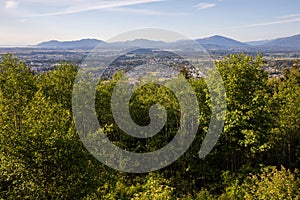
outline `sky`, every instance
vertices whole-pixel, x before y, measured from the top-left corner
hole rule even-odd
[[[121,33],[142,28],[157,28],[170,30],[178,32],[192,39],[207,37],[215,35],[220,35],[232,38],[241,41],[252,41],[270,39],[295,35],[300,33],[300,0],[0,0],[0,45],[31,45],[50,40],[76,40],[86,38],[94,38],[103,40],[107,40],[112,37]]]

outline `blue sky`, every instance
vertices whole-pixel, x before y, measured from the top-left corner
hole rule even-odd
[[[180,0],[0,0],[0,45],[18,45],[35,44],[40,42],[54,39],[59,40],[74,40],[84,38],[94,38],[106,40],[117,34],[135,29],[152,27],[172,30],[183,34],[193,39],[217,35],[227,36],[242,41],[249,41],[276,38],[300,34],[300,0],[294,0]]]

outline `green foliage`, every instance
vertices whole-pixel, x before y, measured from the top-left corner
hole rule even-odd
[[[225,171],[222,175],[224,180],[223,184],[225,187],[225,193],[222,194],[219,198],[219,199],[234,200],[243,199],[244,194],[243,193],[240,188],[240,179],[235,176],[235,174],[233,174],[229,171]]]
[[[277,143],[275,155],[280,163],[277,164],[283,164],[291,168],[299,167],[300,162],[299,158],[300,152],[300,133],[299,135],[300,127],[300,69],[297,62],[296,62],[290,71],[286,71],[285,75],[283,79],[279,84],[275,85],[274,104],[277,105],[277,115],[274,117],[276,121],[277,127],[274,131],[276,135]]]
[[[224,174],[225,180],[225,185],[227,185],[225,192],[218,199],[229,199],[227,200],[244,199],[248,200],[257,199],[277,199],[281,200],[290,199],[299,199],[300,197],[299,186],[300,188],[300,179],[296,177],[298,177],[298,172],[297,170],[293,173],[281,166],[281,170],[277,170],[275,166],[271,166],[267,167],[263,167],[259,173],[251,174],[242,180],[236,179],[227,172]],[[231,181],[231,183],[228,182]]]
[[[242,189],[244,193],[245,200],[259,199],[282,200],[293,200],[300,199],[300,194],[299,190],[300,186],[300,180],[296,178],[297,170],[294,174],[289,170],[288,170],[283,167],[279,170],[276,169],[276,167],[268,167],[262,169],[262,173],[259,175],[253,175],[242,185]]]
[[[272,118],[269,106],[269,102],[271,98],[268,91],[268,75],[263,69],[263,61],[261,55],[255,58],[242,54],[237,55],[232,55],[224,60],[216,63],[216,64],[222,75],[226,90],[227,110],[227,114],[223,134],[220,139],[221,148],[225,148],[222,152],[222,157],[226,159],[224,162],[228,163],[232,170],[237,170],[245,164],[250,163],[253,158],[255,162],[260,162],[265,151],[269,150],[272,146],[269,140],[272,126]]]
[[[192,145],[182,157],[170,166],[150,174],[132,174],[120,173],[101,164],[88,153],[80,141],[75,129],[71,111],[72,91],[75,77],[77,73],[77,67],[65,62],[55,70],[44,74],[34,75],[26,64],[11,55],[5,55],[0,62],[0,199],[299,199],[299,175],[296,169],[300,167],[300,70],[297,61],[284,75],[281,79],[270,79],[263,69],[263,61],[261,55],[255,58],[242,54],[230,56],[216,63],[224,81],[226,90],[227,112],[224,130],[216,146],[210,154],[203,159],[198,159],[198,152],[209,125],[211,110],[210,106],[211,102],[210,95],[204,79],[188,79],[198,99],[200,113],[198,133]],[[133,138],[126,134],[115,124],[111,111],[111,95],[116,84],[123,74],[119,73],[111,80],[99,82],[96,92],[96,112],[102,128],[111,141],[122,148],[135,152],[148,152],[161,148],[173,139],[180,126],[180,106],[175,96],[168,88],[154,84],[148,84],[137,89],[130,100],[130,113],[133,120],[139,125],[145,126],[150,123],[149,110],[153,104],[161,104],[168,112],[167,123],[159,133],[151,138],[143,139]],[[264,168],[260,173],[261,166],[282,166],[281,171],[273,167]]]
[[[141,200],[159,200],[157,199],[166,200],[173,199],[173,192],[174,188],[170,186],[169,187],[170,181],[167,180],[158,176],[148,176],[147,179],[146,183],[141,187],[142,191],[138,193],[136,193],[132,199],[136,200],[140,199]]]
[[[71,120],[71,112],[62,104],[68,102],[57,102],[50,97],[45,96],[44,88],[40,83],[44,77],[40,76],[38,80],[24,64],[10,55],[3,57],[0,67],[1,87],[0,94],[1,98],[0,103],[0,128],[1,132],[0,143],[1,147],[0,156],[1,161],[0,170],[0,196],[6,199],[27,198],[41,199],[58,198],[78,198],[84,196],[89,191],[94,188],[91,186],[87,187],[93,180],[91,176],[98,167],[94,166],[91,158],[80,142]],[[68,77],[68,71],[63,75]],[[61,91],[61,97],[65,94]],[[50,94],[49,87],[46,88]]]
[[[77,66],[67,63],[63,63],[57,67],[54,71],[46,72],[48,73],[43,74],[39,81],[39,85],[46,97],[50,97],[51,100],[62,105],[63,107],[68,109],[71,110],[71,106],[72,94],[73,86],[77,72]]]
[[[209,200],[214,200],[215,198],[210,193],[207,189],[202,189],[196,194],[196,198],[194,199]]]
[[[118,177],[111,182],[107,182],[100,187],[93,193],[88,195],[85,199],[122,199],[135,200],[139,199],[146,200],[158,200],[162,199],[163,200],[174,199],[175,197],[173,193],[174,188],[170,186],[170,181],[164,178],[157,174],[150,174],[146,176],[135,176],[135,178],[128,180],[124,174],[119,174]]]

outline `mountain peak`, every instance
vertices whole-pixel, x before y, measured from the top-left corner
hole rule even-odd
[[[224,36],[218,35],[214,35],[210,37],[207,38],[218,38],[229,39],[231,39]]]
[[[221,49],[238,48],[244,48],[249,46],[246,44],[233,39],[218,35],[215,35],[213,36],[201,39],[197,39],[196,41],[200,44],[204,46],[205,48],[216,49]]]

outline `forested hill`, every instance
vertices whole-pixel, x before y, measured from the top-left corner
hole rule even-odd
[[[168,199],[244,199],[248,200],[259,199],[300,199],[300,176],[297,169],[300,169],[300,67],[297,61],[284,72],[282,78],[269,78],[267,73],[263,68],[264,59],[260,56],[254,58],[243,54],[233,55],[215,63],[224,81],[226,90],[227,112],[223,130],[217,143],[211,152],[204,158],[199,158],[198,153],[209,126],[211,115],[211,102],[209,90],[203,78],[196,79],[190,78],[188,82],[194,90],[197,97],[200,112],[198,132],[193,143],[183,156],[169,166],[151,173],[137,174],[119,172],[99,162],[85,148],[76,131],[72,114],[72,91],[78,67],[67,63],[61,64],[55,70],[35,75],[25,63],[12,55],[5,55],[0,63],[0,199],[123,199],[127,200]],[[155,84],[145,85],[134,91],[129,103],[132,120],[142,127],[150,123],[149,110],[153,104],[161,104],[168,113],[166,124],[156,136],[145,139],[130,137],[117,126],[111,112],[111,99],[114,88],[122,75],[119,73],[110,80],[100,81],[96,88],[95,109],[99,123],[107,137],[117,146],[128,151],[139,153],[144,152],[152,152],[163,147],[173,139],[180,127],[181,109],[176,97],[168,88]],[[115,152],[106,152],[112,156]],[[214,84],[217,89],[220,84]],[[181,84],[175,86],[181,88]]]

